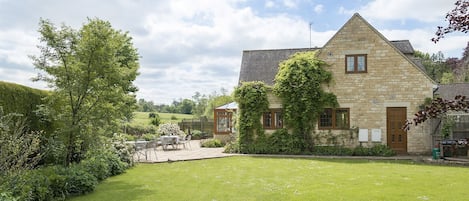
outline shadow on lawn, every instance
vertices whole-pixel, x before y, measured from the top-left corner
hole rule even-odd
[[[125,200],[129,201],[136,200],[141,200],[142,197],[148,197],[152,195],[157,194],[157,189],[149,189],[146,184],[137,185],[134,183],[130,183],[126,181],[122,180],[112,180],[112,178],[105,181],[99,185],[92,193],[86,195],[75,197],[73,197],[69,200],[74,201],[78,201],[82,200],[91,201],[106,201]],[[97,193],[102,191],[110,192],[105,194]]]

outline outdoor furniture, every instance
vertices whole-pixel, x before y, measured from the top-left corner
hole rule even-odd
[[[129,141],[125,142],[128,144],[132,144],[136,154],[137,154],[138,160],[140,160],[140,157],[143,156],[145,157],[145,160],[147,160],[147,152],[146,148],[148,143],[149,142],[144,140],[138,139],[134,141]]]
[[[180,144],[184,146],[185,150],[187,148],[186,146],[187,144],[190,148],[190,142],[192,135],[185,135],[187,136],[180,137],[179,140],[178,145]]]
[[[163,150],[167,150],[168,146],[171,145],[173,149],[176,149],[179,141],[179,136],[160,136],[161,146],[162,144]]]

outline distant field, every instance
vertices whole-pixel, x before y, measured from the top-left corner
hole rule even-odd
[[[183,119],[192,119],[193,117],[193,115],[184,114],[166,113],[158,113],[162,121],[161,123],[170,122],[179,122]],[[133,120],[129,123],[132,125],[142,125],[142,126],[151,124],[150,123],[149,114],[151,112],[134,112],[134,116]],[[174,120],[171,120],[171,117],[174,116],[178,119]]]

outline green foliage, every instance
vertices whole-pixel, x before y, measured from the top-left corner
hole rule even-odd
[[[452,75],[452,71],[451,70],[448,66],[445,61],[445,58],[442,52],[439,52],[435,54],[430,55],[429,53],[424,53],[419,51],[415,51],[414,54],[415,57],[419,58],[421,63],[425,68],[426,73],[434,80],[437,82],[441,82],[444,74],[448,73]],[[446,75],[445,82],[449,82],[449,75]]]
[[[215,94],[211,96],[210,97],[204,112],[204,116],[208,117],[213,119],[214,117],[214,112],[213,112],[215,108],[226,104],[232,102],[233,102],[233,97],[228,95],[219,95]]]
[[[177,120],[178,118],[174,115],[172,115],[171,118],[171,120]]]
[[[353,155],[353,151],[352,149],[341,146],[315,146],[313,150],[313,155],[332,156],[349,156]]]
[[[293,137],[297,139],[301,143],[295,143],[300,150],[312,150],[313,142],[311,135],[318,117],[325,107],[334,107],[338,106],[336,95],[323,91],[323,84],[327,84],[331,82],[333,74],[324,68],[328,65],[316,57],[315,52],[301,52],[293,55],[287,60],[283,61],[279,66],[279,71],[275,78],[274,92],[282,101],[284,115],[285,125],[292,129]]]
[[[135,125],[129,124],[128,126],[127,124],[125,129],[126,129],[125,133],[136,136],[140,136],[144,134],[151,133],[156,133],[157,129],[157,127],[153,125]]]
[[[39,114],[35,112],[39,106],[45,103],[43,99],[50,95],[50,93],[46,91],[35,89],[20,85],[11,83],[4,82],[0,81],[0,107],[3,107],[4,114],[13,113],[21,114],[28,118],[26,119],[29,130],[36,131],[41,131],[52,132],[53,128],[53,124],[51,122],[47,121]]]
[[[132,141],[136,139],[134,138],[130,139],[127,137],[131,135],[119,134],[115,133],[112,138],[113,152],[119,157],[120,161],[121,161],[127,164],[127,167],[130,167],[134,165],[133,155],[135,151],[132,145],[131,144],[127,144],[126,141]]]
[[[275,154],[304,154],[304,150],[300,149],[301,146],[297,144],[302,142],[298,140],[299,139],[293,137],[293,135],[288,133],[288,130],[284,128],[285,129],[280,129],[275,131],[268,139],[269,149],[268,153]]]
[[[150,113],[150,117],[151,119],[150,123],[155,126],[159,126],[161,124],[161,120],[160,116],[156,113]]]
[[[96,137],[110,131],[118,129],[116,119],[130,119],[135,106],[135,93],[138,89],[132,84],[138,74],[139,63],[138,62],[139,56],[131,41],[133,39],[126,33],[113,29],[110,23],[97,19],[91,19],[79,30],[75,30],[70,27],[63,25],[59,28],[55,27],[52,23],[46,20],[41,20],[39,26],[40,40],[43,44],[39,47],[40,55],[31,57],[34,62],[34,66],[45,74],[39,74],[36,80],[46,81],[54,90],[48,101],[48,109],[62,126],[58,131],[61,135],[66,148],[66,155],[64,165],[80,161],[86,152],[95,142]]]
[[[26,127],[26,119],[21,115],[12,113],[4,115],[0,106],[0,178],[2,175],[15,174],[20,171],[30,169],[35,167],[41,159],[43,154],[39,152],[40,148],[40,138],[42,134],[41,132],[29,132]]]
[[[218,139],[211,139],[204,141],[201,145],[201,147],[212,148],[224,147],[226,145],[223,143]]]
[[[265,134],[260,119],[261,121],[262,114],[268,110],[269,104],[267,96],[267,88],[264,83],[260,82],[242,82],[240,87],[235,88],[234,95],[235,100],[238,104],[238,127],[240,150],[241,153],[253,153],[248,151],[255,148],[255,142],[256,138],[261,139],[265,138]]]

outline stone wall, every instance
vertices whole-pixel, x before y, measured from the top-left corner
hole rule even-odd
[[[323,48],[318,56],[330,65],[329,70],[333,72],[334,82],[325,89],[336,94],[341,108],[350,108],[350,126],[355,128],[372,129],[380,129],[382,143],[386,145],[386,107],[405,107],[407,111],[407,118],[411,119],[418,110],[419,105],[423,103],[425,98],[433,96],[432,88],[434,84],[424,73],[379,33],[360,17],[354,16],[349,22],[345,24]],[[431,151],[431,137],[424,127],[419,126],[411,129],[407,134],[407,149],[409,153],[421,153]],[[349,74],[345,73],[345,56],[351,54],[367,54],[367,73],[361,73]],[[333,130],[337,135],[342,132]],[[364,145],[372,146],[371,142]],[[359,141],[354,141],[356,146]]]

